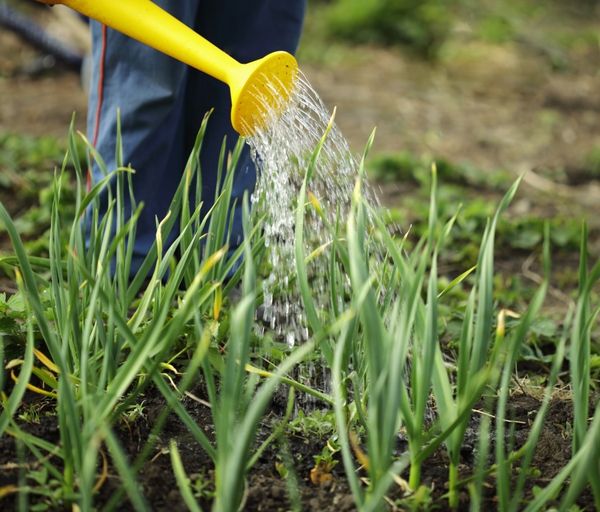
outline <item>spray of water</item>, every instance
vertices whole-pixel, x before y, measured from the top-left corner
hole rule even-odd
[[[301,299],[292,277],[295,271],[294,254],[294,237],[296,200],[311,156],[329,124],[331,115],[304,75],[299,74],[294,92],[286,107],[276,115],[274,110],[270,119],[248,141],[259,172],[257,187],[252,199],[255,211],[265,216],[264,232],[269,262],[270,273],[263,283],[264,301],[264,319],[270,327],[291,346],[306,339],[308,335]],[[340,130],[334,125],[327,137],[309,185],[308,190],[320,204],[328,223],[335,225],[336,218],[345,219],[349,211],[351,197],[358,171],[358,164]],[[322,220],[313,209],[308,209],[305,221],[305,255],[330,242]],[[325,278],[326,260],[321,256],[313,259],[309,267],[311,285],[317,304],[324,304],[328,298]],[[367,191],[371,201],[375,195]]]

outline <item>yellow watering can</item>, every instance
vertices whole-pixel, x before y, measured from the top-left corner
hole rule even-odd
[[[230,87],[232,103],[231,119],[234,129],[243,136],[249,136],[265,124],[267,111],[272,109],[276,112],[285,106],[290,96],[298,67],[295,58],[289,53],[282,51],[274,52],[258,60],[245,64],[240,63],[149,0],[40,0],[48,4],[64,4],[79,12],[220,80]]]

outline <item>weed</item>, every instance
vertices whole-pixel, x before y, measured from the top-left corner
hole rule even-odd
[[[335,430],[335,419],[332,411],[317,409],[309,413],[299,410],[296,416],[291,420],[287,426],[287,433],[298,435],[306,438],[315,437],[319,439],[324,439],[332,435]]]
[[[334,458],[334,454],[340,449],[338,448],[332,450],[329,444],[324,447],[320,453],[314,456],[314,466],[310,472],[310,479],[313,484],[318,485],[330,485],[333,479],[332,472],[334,467],[338,464],[338,460]]]

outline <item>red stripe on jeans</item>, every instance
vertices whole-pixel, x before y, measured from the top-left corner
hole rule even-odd
[[[102,25],[102,39],[101,54],[99,66],[99,77],[97,87],[97,106],[96,108],[94,129],[92,145],[96,148],[99,132],[99,128],[101,117],[101,112],[103,101],[104,86],[105,64],[107,41],[107,29],[106,25]],[[91,168],[88,172],[87,181],[88,192],[91,187]]]

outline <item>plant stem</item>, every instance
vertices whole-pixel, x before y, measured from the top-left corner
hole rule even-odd
[[[409,486],[414,492],[418,488],[420,484],[421,474],[421,462],[413,459],[411,462],[409,480]],[[411,453],[418,453],[412,450],[411,449]]]
[[[449,467],[449,480],[448,484],[449,488],[449,495],[448,499],[450,508],[454,510],[458,509],[458,475],[458,466],[451,460]]]

